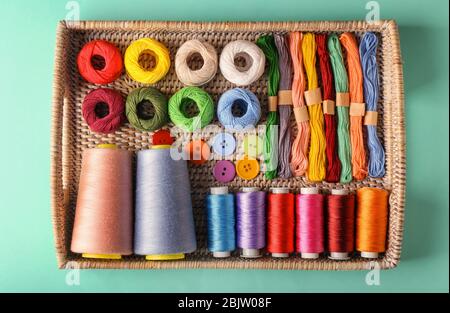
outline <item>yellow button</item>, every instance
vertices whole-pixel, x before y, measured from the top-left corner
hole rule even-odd
[[[259,158],[263,151],[263,141],[260,136],[254,135],[249,135],[244,138],[243,143],[243,147],[244,153],[250,157],[251,158]]]
[[[253,179],[258,176],[258,175],[260,171],[260,167],[259,163],[256,159],[247,157],[246,155],[243,159],[237,161],[236,166],[236,171],[239,177],[243,179],[249,180]]]

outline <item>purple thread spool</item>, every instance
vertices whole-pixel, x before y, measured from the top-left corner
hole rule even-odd
[[[266,244],[265,240],[266,234],[266,194],[255,187],[244,187],[241,192],[236,193],[236,209],[237,246],[242,249],[241,257],[250,258],[257,258],[262,256],[262,250]]]

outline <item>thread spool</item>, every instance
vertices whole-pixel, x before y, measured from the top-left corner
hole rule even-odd
[[[135,81],[146,84],[153,84],[159,81],[166,75],[170,68],[170,56],[169,51],[165,45],[158,41],[151,38],[141,38],[131,43],[126,50],[124,58],[125,67],[128,74]]]
[[[122,255],[132,255],[133,216],[132,177],[131,152],[119,149],[114,145],[100,145],[96,148],[84,150],[83,154],[74,225],[71,246],[71,252],[81,253],[83,258],[112,259],[121,259]]]
[[[238,40],[228,43],[222,50],[219,63],[220,69],[225,79],[239,86],[246,86],[251,84],[260,78],[264,72],[265,66],[265,56],[261,49],[257,45],[252,42],[244,40]],[[244,65],[240,66],[236,65],[236,62],[239,58],[243,59]]]
[[[259,101],[255,94],[248,90],[241,88],[236,88],[229,90],[222,94],[219,100],[217,108],[217,115],[220,122],[226,129],[237,130],[241,130],[251,126],[256,126],[261,116],[261,109]],[[232,112],[235,107],[242,113],[236,115]]]
[[[287,258],[294,250],[294,195],[288,192],[290,188],[280,187],[278,188],[270,188],[271,192],[268,196],[267,221],[267,233],[268,231],[267,240],[267,250],[274,258]]]
[[[128,95],[126,103],[126,113],[128,120],[132,126],[139,130],[152,132],[164,126],[168,121],[168,105],[166,96],[157,89],[152,87],[142,88],[138,88],[134,90]]]
[[[365,187],[357,190],[356,231],[356,250],[360,252],[362,258],[378,258],[379,254],[385,252],[386,248],[386,240],[388,220],[388,201],[389,193],[384,189]]]
[[[136,194],[134,252],[139,255],[145,255],[147,260],[174,260],[184,258],[185,254],[196,250],[196,242],[189,176],[186,161],[172,159],[170,153],[170,146],[164,145],[160,146],[153,146],[148,150],[141,150],[137,154]]]
[[[175,58],[175,69],[178,79],[184,84],[190,86],[199,86],[207,83],[214,78],[218,68],[218,57],[215,48],[209,43],[195,39],[184,42],[177,51]],[[200,68],[194,70],[190,68],[189,63],[196,55],[199,55],[203,63]]]
[[[347,190],[343,189],[332,189],[330,197],[329,195],[327,203],[328,233],[328,248],[330,252],[329,258],[333,260],[346,260],[350,259],[350,253],[353,252],[354,246],[354,237],[355,229],[354,231],[355,215],[355,203],[354,196],[349,194]]]
[[[214,102],[210,95],[205,91],[197,87],[184,87],[172,96],[169,101],[169,114],[170,118],[175,125],[186,131],[192,132],[202,128],[209,124],[212,120],[214,116]],[[194,104],[198,112],[192,115],[187,110],[189,106]]]
[[[262,256],[262,250],[265,245],[265,238],[266,234],[265,229],[265,199],[266,194],[257,187],[244,187],[236,196],[236,212],[237,216],[236,220],[237,238],[237,246],[242,249],[241,257],[248,258],[257,258]]]
[[[114,132],[120,127],[125,120],[124,109],[124,102],[121,94],[113,89],[101,88],[92,91],[85,96],[82,106],[82,114],[84,119],[92,131],[105,134]]]
[[[206,199],[206,203],[208,227],[208,248],[213,254],[214,258],[225,258],[230,256],[231,252],[235,250],[235,222],[234,199],[234,195],[228,193],[228,187],[224,186],[222,187],[214,187],[210,189],[210,193]]]
[[[324,199],[323,195],[319,194],[319,189],[315,187],[310,187],[308,188],[301,188],[301,194],[297,195],[296,226],[297,248],[300,253],[302,258],[309,259],[317,259],[322,252],[324,252],[324,216],[323,211]]]
[[[82,77],[87,81],[94,84],[108,84],[119,78],[123,70],[123,62],[120,50],[113,44],[104,40],[93,40],[84,45],[77,57],[77,63],[78,69]]]

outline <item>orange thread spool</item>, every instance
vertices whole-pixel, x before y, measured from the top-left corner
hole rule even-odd
[[[361,252],[361,256],[365,258],[377,258],[379,253],[385,252],[386,248],[386,240],[388,220],[388,198],[389,194],[386,190],[375,188],[366,187],[357,190],[357,205],[356,228],[356,249]]]

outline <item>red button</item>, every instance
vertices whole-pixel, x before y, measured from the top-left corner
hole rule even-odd
[[[172,145],[174,141],[173,137],[171,137],[170,132],[170,131],[163,129],[164,130],[160,130],[154,133],[152,139],[152,144],[155,145]]]

